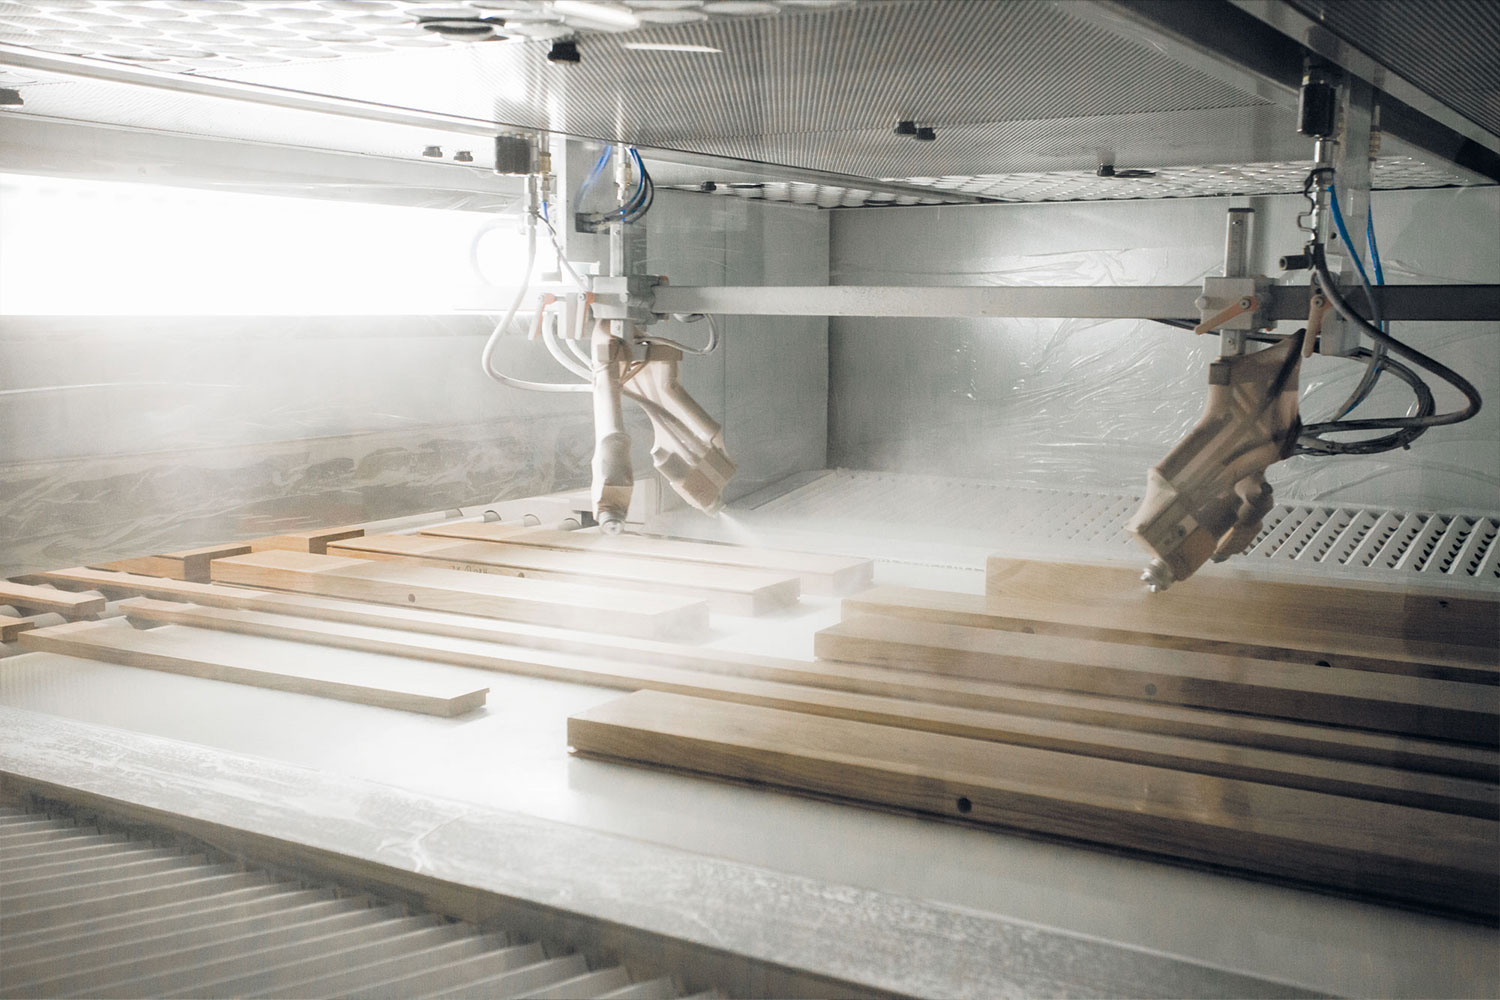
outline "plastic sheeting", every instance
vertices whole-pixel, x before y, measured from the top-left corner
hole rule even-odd
[[[481,374],[478,359],[495,317],[452,312],[475,283],[469,259],[471,237],[495,215],[196,193],[66,180],[28,188],[26,210],[0,221],[0,297],[0,576],[334,524],[379,519],[575,488],[587,484],[594,437],[588,396],[526,393],[496,385]],[[725,427],[740,470],[735,495],[825,461],[826,326],[823,319],[738,319],[725,324],[725,347],[712,357],[684,362],[684,381]],[[827,217],[789,207],[749,205],[664,193],[650,216],[642,265],[712,283],[824,279],[827,262]],[[496,356],[501,369],[541,381],[568,377],[516,322]],[[632,412],[638,481],[650,478],[650,424]],[[280,245],[250,210],[249,203],[277,208]],[[502,252],[485,271],[503,285],[508,269]],[[128,315],[108,315],[111,286]],[[385,315],[410,298],[419,315]],[[150,233],[153,206],[170,208]],[[243,252],[254,227],[260,255]]]
[[[831,323],[830,463],[855,468],[930,473],[1044,487],[1140,491],[1146,473],[1197,421],[1204,405],[1207,364],[1218,354],[1218,341],[1149,322],[1080,320],[911,320],[839,318]],[[1226,207],[1243,202],[1208,200],[913,209],[840,214],[834,224],[832,280],[845,284],[1190,285],[1222,272]],[[1500,322],[1399,325],[1395,333],[1465,373],[1491,402],[1478,418],[1458,427],[1434,429],[1408,452],[1365,458],[1299,458],[1274,466],[1270,476],[1280,498],[1485,511],[1500,505],[1500,367],[1494,345]],[[1500,282],[1500,191],[1489,189],[1376,193],[1375,218],[1388,281],[1397,282]],[[1300,245],[1292,220],[1301,198],[1256,198],[1255,269],[1274,275],[1275,259]],[[1303,419],[1321,419],[1343,400],[1361,372],[1360,363],[1315,357],[1303,366]],[[1406,400],[1394,379],[1388,379],[1355,416],[1404,412]],[[1457,393],[1438,388],[1439,407],[1456,405]]]

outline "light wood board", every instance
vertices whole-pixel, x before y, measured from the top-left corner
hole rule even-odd
[[[818,663],[618,636],[591,636],[574,631],[407,607],[377,605],[324,597],[252,590],[74,568],[41,575],[62,584],[97,587],[111,594],[147,596],[222,608],[260,611],[314,620],[374,626],[690,669],[966,708],[1186,737],[1491,782],[1500,781],[1500,755],[1492,749],[1228,713],[1176,707],[854,664]]]
[[[582,754],[713,775],[982,824],[1056,835],[1264,874],[1364,895],[1494,917],[1500,904],[1500,825],[1494,821],[1120,762],[657,692],[642,691],[574,716],[569,721],[569,743]]]
[[[659,591],[707,600],[713,611],[734,615],[760,615],[795,604],[801,591],[795,576],[741,568],[664,562],[626,557],[419,535],[376,535],[329,544],[329,555],[406,561],[464,571],[490,573],[566,583]]]
[[[706,631],[708,622],[707,604],[673,595],[622,588],[608,589],[472,573],[455,570],[277,550],[213,561],[212,572],[217,582],[416,607],[652,638],[695,636]]]
[[[1063,638],[877,616],[859,616],[817,633],[814,650],[820,658],[917,670],[1100,695],[1223,710],[1495,746],[1500,743],[1500,688],[1377,673],[1070,638]]]
[[[628,690],[657,690],[1008,743],[1030,746],[1399,803],[1467,815],[1500,818],[1500,787],[1491,784],[1209,742],[857,694],[701,671],[526,649],[473,640],[430,636],[384,628],[313,621],[259,612],[209,608],[138,598],[122,602],[122,610],[134,620],[207,628],[397,656],[407,656],[462,666]]]
[[[804,593],[840,596],[869,586],[874,566],[870,560],[842,556],[774,550],[626,534],[609,536],[592,529],[569,531],[540,529],[492,522],[461,522],[421,528],[422,535],[507,543],[551,549],[572,550],[649,559],[728,566],[797,574]]]
[[[358,526],[342,526],[287,533],[255,539],[249,543],[253,552],[272,550],[282,550],[325,555],[329,542],[359,537],[365,534],[365,528]]]
[[[172,578],[192,582],[206,583],[210,581],[209,564],[213,559],[249,553],[252,549],[248,543],[210,546],[170,553],[138,557],[101,564],[98,568]]]
[[[0,580],[0,602],[35,611],[56,612],[69,618],[93,616],[103,612],[107,602],[103,596],[95,592],[75,593],[47,587]]]
[[[19,633],[35,627],[35,623],[28,618],[5,615],[0,615],[0,642],[11,642]]]
[[[417,661],[384,657],[340,657],[329,650],[315,648],[297,649],[288,645],[177,625],[139,631],[119,621],[73,623],[25,632],[17,639],[23,649],[65,654],[210,679],[441,716],[462,715],[485,704],[487,689]]]
[[[843,600],[844,615],[875,614],[960,625],[1235,655],[1471,683],[1496,684],[1500,677],[1494,658],[1473,647],[1322,633],[1315,629],[1289,630],[1268,623],[1263,629],[1205,618],[1173,624],[1171,631],[1139,627],[1129,614],[1091,605],[1086,599],[1075,604],[997,596],[981,596],[905,587],[879,586]]]
[[[1285,628],[1299,633],[1313,631],[1472,647],[1493,655],[1500,646],[1500,600],[1482,596],[1442,596],[1352,584],[1347,586],[1221,577],[1206,572],[1152,594],[1140,580],[1138,571],[1126,568],[991,557],[987,564],[986,591],[989,595],[1058,602],[1122,612],[1140,629],[1166,631],[1183,622],[1211,621],[1262,630]]]

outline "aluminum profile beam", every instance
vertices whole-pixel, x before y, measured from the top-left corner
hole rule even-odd
[[[685,286],[663,285],[654,289],[653,313],[717,313],[733,315],[804,315],[811,316],[1159,319],[1198,320],[1200,312],[1196,302],[1203,290],[1194,286],[1143,286],[1121,287],[1081,286]],[[1375,289],[1387,320],[1463,321],[1500,319],[1500,285],[1394,285]],[[1274,287],[1270,312],[1276,320],[1304,319],[1309,311],[1309,288],[1304,285]]]

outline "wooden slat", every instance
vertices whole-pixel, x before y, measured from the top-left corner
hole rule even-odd
[[[487,689],[416,661],[371,657],[340,657],[325,649],[298,649],[289,645],[174,625],[142,631],[117,622],[81,622],[24,632],[18,640],[23,649],[85,657],[167,672],[441,716],[461,715],[485,704]]]
[[[731,567],[680,564],[616,556],[417,535],[378,535],[329,544],[329,555],[398,560],[450,569],[499,574],[565,583],[647,589],[708,600],[712,610],[732,615],[756,615],[787,607],[797,601],[801,587],[795,576]]]
[[[1200,651],[1445,680],[1487,684],[1500,683],[1500,671],[1480,650],[1374,637],[1333,636],[1310,629],[1295,635],[1284,629],[1224,625],[1211,618],[1173,624],[1172,631],[1137,628],[1129,615],[1091,606],[1086,597],[1075,603],[1027,600],[1000,595],[981,596],[903,587],[879,586],[843,600],[844,615],[876,614],[958,625]]]
[[[142,595],[223,608],[253,610],[325,621],[375,626],[691,669],[967,708],[1171,735],[1492,782],[1500,780],[1500,755],[1491,749],[1227,713],[1145,703],[852,664],[810,662],[616,636],[591,636],[574,631],[406,607],[384,606],[322,597],[251,590],[73,568],[40,575],[60,583],[97,587],[109,593]]]
[[[621,588],[607,589],[479,574],[447,569],[275,550],[213,561],[214,581],[431,609],[653,638],[693,636],[706,632],[709,612],[705,603],[672,595]]]
[[[1500,786],[1196,740],[943,706],[723,675],[719,673],[515,648],[488,642],[421,635],[390,629],[311,621],[281,615],[200,607],[139,598],[122,602],[122,609],[134,620],[210,628],[391,655],[419,657],[442,663],[629,690],[657,690],[1068,752],[1316,790],[1488,818],[1500,818]]]
[[[1500,688],[1368,672],[1051,636],[1032,635],[879,616],[860,616],[827,629],[815,636],[815,652],[820,658],[928,671],[1002,682],[1369,729],[1494,746],[1500,739]]]
[[[579,753],[754,782],[987,825],[1016,828],[1245,870],[1349,892],[1493,917],[1500,902],[1500,825],[1492,821],[1133,764],[757,707],[643,691],[576,715],[569,720],[569,742]]]
[[[302,552],[313,554],[326,554],[328,543],[363,536],[366,530],[359,526],[342,526],[281,534],[252,540],[249,544],[252,552],[279,550]]]
[[[423,535],[608,554],[647,559],[729,566],[797,574],[804,593],[827,595],[847,594],[870,585],[874,564],[867,559],[648,537],[630,534],[609,536],[592,529],[571,531],[549,530],[490,522],[459,522],[420,529]]]
[[[45,587],[0,580],[0,602],[36,611],[56,612],[70,618],[92,616],[103,612],[107,602],[103,596],[94,592],[76,593]]]
[[[210,581],[209,564],[213,559],[245,554],[253,551],[248,543],[209,546],[169,553],[138,557],[101,564],[98,568],[172,578],[192,582],[206,583]]]
[[[1500,644],[1500,600],[1479,596],[1445,596],[1359,584],[1345,586],[1221,577],[1207,572],[1154,594],[1141,583],[1138,571],[1124,568],[991,557],[987,565],[987,594],[1025,599],[1087,604],[1096,614],[1106,608],[1125,614],[1137,629],[1167,631],[1179,623],[1209,620],[1227,629],[1231,625],[1265,632],[1286,629],[1300,635],[1309,630],[1476,648],[1492,656]]]
[[[28,618],[5,615],[0,615],[0,642],[10,642],[20,633],[35,627],[35,623]]]

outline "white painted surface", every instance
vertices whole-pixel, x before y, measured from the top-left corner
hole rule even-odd
[[[612,690],[477,671],[466,672],[491,689],[487,708],[460,719],[440,719],[44,654],[0,659],[0,703],[249,753],[795,873],[932,901],[1093,936],[1343,995],[1424,996],[1493,995],[1500,987],[1500,949],[1492,929],[1104,852],[806,799],[792,795],[571,758],[566,751],[566,717],[620,695]],[[837,601],[805,599],[800,612],[767,619],[715,618],[716,645],[810,659],[812,631],[837,619]],[[916,579],[906,567],[886,563],[877,579],[973,591],[976,573],[927,569]]]

